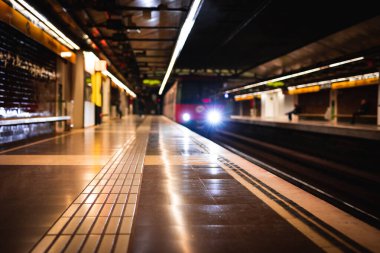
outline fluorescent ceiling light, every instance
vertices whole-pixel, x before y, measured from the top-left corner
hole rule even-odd
[[[348,81],[363,80],[374,78],[379,78],[379,72],[372,72],[374,73],[369,73],[360,75],[345,77],[328,80],[321,81],[312,83],[298,85],[293,87],[289,87],[289,90],[301,88],[318,85],[323,85],[330,84],[338,82]]]
[[[90,51],[84,51],[85,65],[85,70],[90,73],[93,74],[95,71],[95,67],[98,62],[100,62],[99,58],[92,52]],[[125,85],[117,78],[107,70],[103,70],[105,71],[102,71],[102,74],[109,77],[116,85],[123,89],[134,98],[137,97],[136,94]]]
[[[254,96],[261,95],[269,93],[274,93],[279,92],[282,90],[278,88],[276,89],[264,91],[261,91],[250,93],[233,96],[236,98],[244,98],[250,96]]]
[[[103,71],[102,73],[107,76],[117,85],[121,88],[123,89],[129,94],[133,97],[135,98],[137,97],[135,93],[132,91],[118,79],[107,70]]]
[[[356,58],[340,62],[328,65],[330,68],[333,67],[339,66],[342,65],[353,62],[357,61],[362,60],[365,58],[363,57],[359,57],[357,58]]]
[[[71,52],[61,52],[60,54],[62,58],[68,58],[72,57],[73,53]]]
[[[328,80],[317,82],[305,84],[297,85],[298,86],[289,87],[289,90],[294,90],[296,89],[303,88],[320,85],[329,84],[337,82],[357,80],[364,80],[372,78],[379,78],[379,74],[378,72],[375,72],[371,73],[360,75],[353,76],[340,78]],[[257,92],[249,93],[240,95],[236,95],[235,98],[239,99],[240,98],[244,98],[248,96],[252,96],[259,95],[271,92],[278,92],[282,90],[280,89],[274,89],[276,90],[272,90]]]
[[[99,59],[93,52],[89,51],[84,51],[83,54],[84,54],[85,70],[86,71],[91,74],[94,74],[95,70],[95,65],[98,60],[99,62]]]
[[[77,45],[66,36],[57,28],[51,23],[42,15],[36,10],[26,2],[23,0],[12,0],[10,1],[12,4],[14,9],[15,9],[28,18],[34,23],[42,28],[48,33],[59,41],[63,44],[71,49],[78,50],[81,48]]]
[[[343,61],[336,63],[308,70],[284,76],[261,82],[247,85],[240,88],[237,88],[225,91],[227,93],[232,93],[238,91],[252,88],[264,85],[269,83],[274,82],[285,80],[304,75],[308,74],[322,70],[329,68],[331,68],[342,65],[357,61],[362,60],[365,58],[363,57],[359,57],[344,61]]]
[[[184,23],[182,27],[177,41],[174,50],[167,70],[159,91],[159,95],[161,95],[162,94],[166,84],[168,80],[175,63],[183,47],[192,28],[194,24],[195,20],[197,16],[202,3],[203,3],[203,0],[194,0]]]

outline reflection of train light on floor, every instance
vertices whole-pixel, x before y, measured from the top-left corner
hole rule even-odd
[[[201,128],[206,126],[209,127],[214,127],[220,124],[225,116],[223,113],[224,105],[219,97],[215,96],[222,88],[222,80],[213,78],[208,79],[193,77],[180,77],[174,84],[165,95],[164,102],[164,115],[181,124],[192,127]]]

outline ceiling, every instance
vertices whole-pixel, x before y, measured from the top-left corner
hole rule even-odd
[[[37,9],[60,27],[66,34],[71,35],[81,42],[81,48],[94,51],[108,59],[112,66],[128,80],[130,85],[135,88],[141,85],[144,79],[157,79],[161,81],[165,74],[181,27],[190,8],[191,0],[170,0],[166,1],[156,0],[50,0],[41,1],[30,0]]]
[[[248,69],[283,55],[335,32],[375,16],[380,12],[374,1],[360,1],[360,4],[356,1],[332,5],[325,1],[238,0],[205,0],[196,22],[177,64],[177,68],[217,68]]]
[[[187,41],[176,63],[172,77],[185,73],[205,73],[233,77],[240,76],[268,62],[332,34],[379,15],[380,11],[375,1],[366,0],[340,3],[332,5],[330,1],[231,0],[204,0],[202,7]],[[182,25],[190,8],[192,0],[47,0],[43,1],[31,0],[34,5],[51,20],[56,22],[61,29],[81,43],[82,47],[88,47],[104,55],[121,74],[129,81],[132,88],[140,87],[144,79],[155,79],[162,80],[166,70]],[[308,65],[316,65],[317,61],[309,60]],[[87,44],[85,33],[93,43]]]

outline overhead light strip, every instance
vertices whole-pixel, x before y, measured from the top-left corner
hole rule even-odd
[[[375,79],[379,79],[379,72],[372,72],[374,73],[369,73],[361,75],[352,76],[333,79],[316,82],[304,84],[293,86],[288,88],[290,92],[291,91],[298,89],[306,88],[316,86],[322,86],[328,84],[336,83],[346,81],[355,81],[362,80]],[[278,92],[282,90],[280,89],[275,89],[273,90],[261,91],[250,93],[238,95],[235,96],[235,99],[242,100],[247,97],[250,96],[255,96],[267,93],[274,92]]]
[[[379,78],[379,72],[372,72],[374,73],[369,73],[360,75],[345,77],[328,80],[304,84],[299,85],[290,87],[287,89],[292,90],[311,86],[320,85],[326,85],[339,82],[350,81],[365,80],[375,78]]]
[[[36,10],[26,2],[23,0],[11,0],[12,5],[14,9],[15,9],[28,18],[34,23],[39,26],[44,30],[63,44],[73,50],[79,50],[80,48],[79,46],[72,41],[57,28],[42,15]]]
[[[129,94],[133,97],[135,98],[137,97],[135,93],[131,90],[118,79],[112,74],[107,70],[103,71],[102,73],[107,76],[118,86],[123,89]]]
[[[304,75],[308,74],[322,70],[335,67],[354,62],[359,61],[364,59],[364,57],[359,57],[343,61],[336,63],[316,68],[288,75],[264,81],[257,83],[247,85],[240,88],[236,88],[229,90],[225,91],[225,93],[233,93],[239,91],[248,89],[264,85],[269,83],[274,82],[285,80]]]
[[[203,0],[194,0],[184,23],[182,27],[177,41],[174,50],[167,70],[163,80],[159,91],[160,96],[163,92],[170,75],[176,61],[181,51],[194,24],[196,18],[199,12],[201,6],[203,2]]]

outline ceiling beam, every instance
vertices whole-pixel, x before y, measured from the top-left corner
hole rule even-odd
[[[170,42],[174,42],[177,40],[173,38],[130,38],[122,36],[121,35],[119,39],[119,36],[102,36],[97,39],[104,39],[114,41],[147,41],[152,42],[161,41]]]
[[[172,55],[157,55],[159,56],[151,55],[143,55],[135,54],[135,57],[138,58],[162,58],[166,59],[164,58],[168,58]]]
[[[70,7],[71,10],[81,10],[84,8],[90,8],[101,11],[113,11],[117,10],[126,11],[155,11],[180,12],[187,12],[190,10],[187,8],[171,8],[163,6],[151,7],[132,6],[118,5],[112,3],[104,4],[88,3],[90,4],[76,4]]]
[[[158,48],[132,48],[133,51],[172,51],[172,49]]]
[[[163,64],[167,65],[169,63],[166,61],[137,61],[138,64],[144,63],[148,63],[149,65],[149,63],[154,64]]]
[[[98,42],[101,41],[96,39],[92,34],[91,31],[88,31],[88,35],[91,39],[96,45],[104,54],[107,58],[111,60],[111,59],[116,57],[113,57],[119,55],[114,53],[116,52],[110,46],[109,48],[111,51],[113,55],[111,58],[106,52],[105,47],[100,43]],[[128,67],[128,71],[129,70],[135,74],[136,78],[139,78],[140,73],[136,62],[135,59],[133,51],[133,59],[135,63],[133,67]],[[130,81],[121,73],[123,73],[120,68],[120,66],[117,66],[114,62],[113,64],[115,68],[119,73],[119,74],[123,76],[124,79]],[[87,15],[90,22],[94,24],[94,20],[89,13],[85,10],[82,11]],[[102,31],[99,30],[101,37],[104,37]],[[118,56],[117,58],[117,62],[121,61],[121,60]],[[127,87],[130,88],[131,90],[135,87]],[[135,80],[138,82],[141,80]]]
[[[101,23],[99,24],[92,25],[94,24],[87,25],[91,28],[94,27],[100,27],[109,29],[114,30],[119,30],[122,28],[128,30],[141,30],[145,29],[164,30],[178,30],[181,28],[177,26],[143,26],[125,25],[118,27],[111,27],[105,23]]]
[[[178,12],[188,12],[189,10],[190,9],[184,8],[178,8],[160,7],[161,6],[155,7],[138,7],[118,5],[114,7],[119,10],[130,11],[159,11]]]

